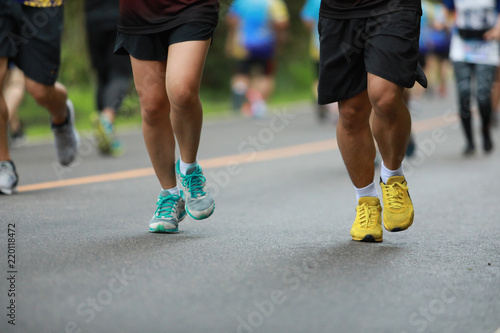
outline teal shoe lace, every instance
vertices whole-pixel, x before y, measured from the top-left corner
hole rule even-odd
[[[187,175],[181,175],[181,180],[182,184],[185,188],[189,189],[191,197],[194,198],[205,195],[204,186],[206,179],[201,172],[201,171],[198,165],[195,170],[191,174]]]
[[[175,195],[171,195],[166,197],[162,197],[160,196],[157,202],[157,208],[155,212],[155,216],[161,218],[172,218],[172,213],[174,210],[180,197]]]

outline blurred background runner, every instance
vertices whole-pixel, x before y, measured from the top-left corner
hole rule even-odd
[[[241,110],[246,114],[259,118],[264,116],[268,110],[266,102],[274,90],[274,80],[277,66],[276,57],[286,38],[286,32],[289,25],[289,16],[287,8],[283,0],[257,0],[253,1],[235,0],[231,6],[227,17],[228,33],[226,51],[229,56],[237,60],[237,67],[231,84],[233,107],[235,111]]]
[[[122,143],[116,136],[114,123],[124,98],[130,90],[132,73],[129,57],[119,57],[113,53],[117,31],[119,11],[119,0],[86,0],[85,6],[87,39],[92,67],[96,73],[97,85],[95,96],[97,113],[93,115],[92,120],[95,127],[95,134],[98,148],[102,154],[115,156],[120,155],[123,151]]]

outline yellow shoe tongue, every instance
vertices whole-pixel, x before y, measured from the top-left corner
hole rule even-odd
[[[375,206],[380,204],[380,202],[378,198],[374,197],[362,197],[358,200],[358,204],[361,205],[366,203],[367,205],[371,206]]]
[[[405,177],[403,176],[394,176],[389,178],[386,185],[391,185],[395,183],[401,183],[405,182]]]

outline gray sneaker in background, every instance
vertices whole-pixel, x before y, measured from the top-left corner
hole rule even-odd
[[[17,192],[18,176],[14,165],[12,161],[0,161],[0,193],[7,194],[5,195],[10,195]]]
[[[66,166],[73,162],[77,154],[80,143],[80,138],[75,126],[75,111],[72,102],[68,99],[66,103],[68,112],[68,119],[66,123],[62,125],[57,125],[51,124],[51,125],[55,140],[55,145],[58,159],[61,165]]]

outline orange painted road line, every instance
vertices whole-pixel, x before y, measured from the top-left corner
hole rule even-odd
[[[287,147],[248,153],[213,158],[200,161],[200,163],[204,169],[215,168],[225,166],[229,164],[244,164],[263,161],[279,159],[327,151],[337,149],[337,141],[333,139]]]
[[[333,150],[337,148],[336,140],[326,140],[317,142],[288,147],[249,153],[226,156],[202,160],[199,163],[206,169],[221,167],[231,164],[244,164],[261,161],[272,160]],[[134,170],[84,177],[26,185],[17,187],[19,192],[24,192],[63,187],[120,180],[144,177],[154,175],[153,167]]]
[[[19,186],[18,189],[19,192],[24,192],[40,190],[54,188],[70,186],[81,185],[111,181],[129,179],[142,177],[154,175],[154,171],[153,168],[145,168],[143,169],[137,169],[128,171],[97,175],[56,181],[33,184],[29,185]]]
[[[203,160],[199,162],[204,169],[208,169],[226,166],[232,164],[238,165],[264,161],[274,160],[287,158],[334,150],[338,148],[336,139],[331,139],[310,143],[281,148],[248,153],[225,156]],[[152,167],[132,170],[77,178],[26,185],[17,187],[19,192],[25,192],[64,187],[130,179],[155,175]],[[457,120],[457,117],[450,117],[440,116],[415,122],[413,125],[413,132],[418,133],[454,124]]]

